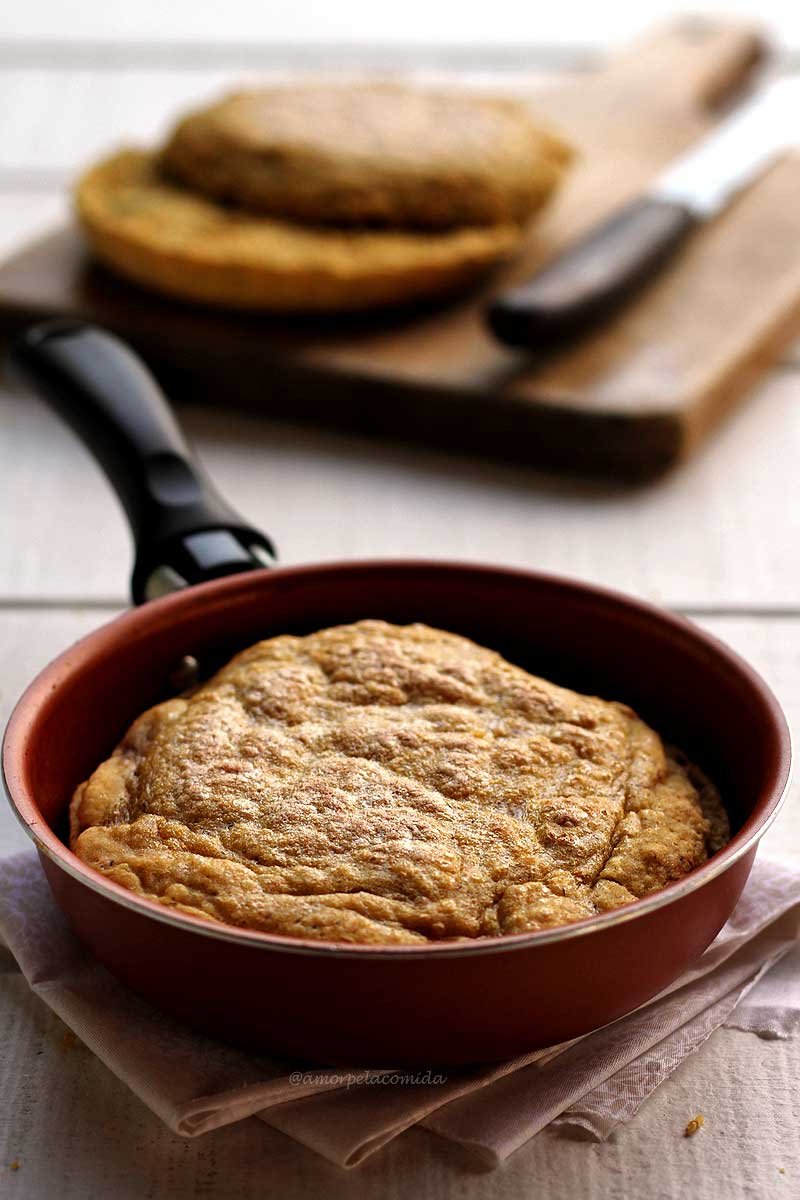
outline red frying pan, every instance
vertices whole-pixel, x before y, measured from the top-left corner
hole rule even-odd
[[[151,375],[122,343],[95,328],[59,321],[30,331],[15,349],[15,370],[70,420],[104,465],[127,511],[137,544],[132,594],[138,606],[84,638],[45,668],[20,699],[5,735],[4,768],[11,803],[34,842],[56,901],[81,939],[120,980],[163,1010],[218,1036],[305,1060],[356,1064],[450,1064],[497,1059],[580,1035],[627,1013],[658,993],[706,948],[731,913],[750,871],[759,840],[778,811],[789,777],[790,745],[786,723],[775,697],[755,672],[726,646],[691,624],[639,601],[593,586],[541,574],[464,563],[372,561],[273,569],[271,544],[226,506],[199,471]],[[299,632],[367,617],[423,622],[472,637],[528,669],[571,687],[627,701],[715,779],[731,817],[733,836],[728,846],[687,877],[627,907],[560,928],[519,935],[408,947],[357,946],[289,938],[239,929],[180,914],[116,886],[77,859],[65,844],[66,814],[72,791],[111,750],[137,713],[175,691],[175,670],[188,654],[209,672],[240,647],[280,632]]]

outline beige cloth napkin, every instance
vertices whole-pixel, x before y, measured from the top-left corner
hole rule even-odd
[[[408,1127],[417,1123],[472,1150],[485,1165],[494,1167],[548,1124],[580,1126],[598,1141],[635,1113],[648,1094],[718,1027],[725,1024],[767,1037],[788,1037],[800,1027],[800,864],[760,858],[733,916],[707,952],[663,995],[637,1012],[579,1040],[487,1068],[429,1071],[310,1069],[246,1053],[198,1035],[158,1013],[118,984],[75,940],[53,902],[35,855],[26,852],[0,861],[0,933],[34,992],[176,1133],[190,1137],[254,1115],[342,1167],[354,1167]]]

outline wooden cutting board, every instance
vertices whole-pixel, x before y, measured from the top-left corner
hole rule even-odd
[[[482,309],[491,290],[526,274],[648,183],[658,168],[712,125],[721,105],[744,87],[765,48],[750,28],[692,19],[665,28],[610,61],[605,68],[531,92],[533,108],[562,129],[578,148],[580,157],[563,192],[531,234],[523,255],[476,291],[444,306],[400,314],[308,320],[222,314],[186,307],[137,290],[88,262],[77,230],[68,227],[25,249],[0,269],[0,326],[7,332],[45,314],[70,313],[101,322],[136,343],[161,375],[173,396],[245,405],[268,413],[560,469],[638,479],[653,476],[684,456],[711,430],[800,327],[800,161],[786,156],[710,225],[698,232],[666,272],[603,329],[567,349],[538,360],[497,345],[483,328]]]

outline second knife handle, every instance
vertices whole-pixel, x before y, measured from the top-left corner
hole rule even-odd
[[[492,331],[499,339],[512,345],[533,349],[545,349],[559,338],[580,333],[604,319],[639,286],[645,282],[671,254],[695,226],[697,219],[688,207],[676,202],[650,197],[639,197],[615,213],[606,221],[593,229],[536,273],[528,282],[498,295],[490,305],[487,316]]]

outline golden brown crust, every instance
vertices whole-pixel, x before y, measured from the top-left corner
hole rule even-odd
[[[681,877],[707,858],[711,828],[684,764],[666,753],[659,737],[626,706],[575,693],[528,674],[462,637],[429,628],[365,621],[301,637],[283,636],[264,641],[239,654],[207,684],[143,713],[117,749],[75,793],[71,811],[71,847],[85,862],[125,887],[183,912],[279,934],[360,943],[411,943],[524,932],[569,922],[617,907]],[[721,830],[724,810],[708,789],[703,802]]]
[[[306,83],[236,92],[180,120],[161,154],[164,168],[176,180],[203,194],[256,212],[304,222],[434,229],[524,222],[544,204],[558,184],[571,153],[556,135],[537,124],[523,104],[510,99],[384,83]]]
[[[125,149],[91,168],[79,183],[76,197],[78,214],[93,250],[102,261],[137,283],[177,298],[228,307],[285,311],[359,310],[378,305],[395,305],[456,290],[472,282],[517,246],[523,235],[519,227],[509,224],[434,233],[321,229],[235,211],[161,179],[153,154]]]

